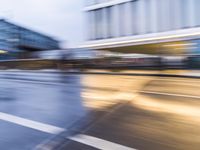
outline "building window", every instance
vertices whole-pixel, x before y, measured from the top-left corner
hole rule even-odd
[[[145,19],[145,26],[144,26],[147,33],[153,32],[152,31],[152,15],[151,2],[153,1],[149,0],[145,0],[144,4],[145,6],[144,5]]]
[[[107,33],[107,37],[109,38],[112,37],[112,21],[113,23],[112,11],[113,7],[107,7],[106,10],[107,10],[106,13],[106,23],[107,31],[106,29]]]
[[[158,22],[158,31],[162,32],[165,31],[169,30],[170,29],[169,24],[169,17],[170,13],[169,12],[170,10],[168,6],[169,2],[168,4],[168,0],[157,0],[158,20],[157,18]]]
[[[173,30],[178,28],[178,20],[179,22],[177,11],[177,5],[178,7],[177,2],[179,1],[170,0],[169,2],[170,8],[169,9],[170,23],[169,21],[170,30]]]
[[[103,37],[103,9],[97,9],[99,10],[95,10],[95,39],[102,39]]]
[[[200,7],[200,0],[194,0],[194,10],[195,14],[194,12],[195,18],[195,26],[200,26],[200,15],[199,11]]]
[[[94,11],[90,11],[88,12],[87,13],[87,27],[88,31],[87,29],[88,33],[88,39],[91,40],[95,39],[95,20]]]
[[[189,9],[189,0],[181,0],[180,3],[180,8],[181,14],[180,12],[181,16],[181,28],[188,28],[190,24],[190,18],[189,20],[190,15],[189,17],[190,14]]]
[[[138,22],[139,20],[138,13],[139,15],[138,10],[138,2],[137,1],[133,1],[131,2],[132,8],[132,16],[131,21],[132,19],[132,31],[133,35],[138,34]]]
[[[119,18],[118,20],[119,22],[119,30],[120,36],[124,36],[125,34],[125,30],[126,24],[125,26],[126,20],[125,14],[126,10],[125,12],[126,7],[126,3],[123,3],[119,5],[119,16],[118,14]]]

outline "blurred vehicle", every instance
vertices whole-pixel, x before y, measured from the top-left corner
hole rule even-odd
[[[50,50],[37,52],[33,52],[32,54],[32,58],[44,59],[48,59],[61,60],[61,59],[66,60],[71,60],[88,59],[95,59],[97,55],[93,51],[85,49],[63,49],[61,50]]]
[[[104,60],[103,62],[105,67],[114,68],[146,68],[158,67],[160,60],[161,59],[157,56],[150,55],[138,54],[119,54],[121,55],[112,56],[104,58]]]
[[[162,63],[163,67],[172,69],[174,68],[176,69],[181,68],[185,68],[187,65],[187,56],[163,56],[162,59]]]
[[[188,67],[192,69],[199,69],[200,67],[200,55],[194,54],[196,55],[190,55],[187,57]]]
[[[105,68],[109,69],[110,68],[131,69],[156,69],[163,68],[178,69],[187,67],[189,62],[191,66],[194,66],[193,61],[198,62],[195,60],[199,59],[199,65],[200,63],[200,57],[195,57],[190,56],[190,59],[187,59],[187,55],[175,56],[161,56],[157,55],[141,54],[126,54],[116,53],[102,55],[102,52],[100,55],[98,52],[87,49],[66,49],[64,50],[53,50],[37,52],[32,53],[32,58],[36,59],[49,60],[57,60],[62,62],[63,63],[67,63],[74,64],[74,66],[82,67],[87,68],[100,68],[105,69]]]
[[[31,57],[34,58],[43,59],[54,60],[58,60],[63,59],[64,53],[64,51],[62,50],[46,50],[48,51],[43,51],[33,52]]]

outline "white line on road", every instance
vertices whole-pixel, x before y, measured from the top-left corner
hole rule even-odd
[[[42,123],[35,121],[31,121],[33,120],[26,119],[12,115],[1,112],[0,113],[0,120],[1,120],[13,123],[19,125],[36,130],[51,134],[56,134],[56,135],[62,132],[66,131],[66,129],[54,126],[47,124]],[[87,145],[100,149],[105,150],[137,150],[129,147],[128,147],[115,143],[101,139],[94,137],[86,135],[80,134],[70,137],[68,137],[68,139]]]
[[[2,120],[16,124],[26,127],[40,131],[51,134],[58,134],[65,131],[65,129],[63,128],[61,128],[54,126],[42,123],[30,120],[19,117],[4,113],[0,112],[0,120]]]
[[[81,134],[71,137],[68,138],[70,139],[77,142],[88,145],[89,146],[91,146],[99,149],[106,150],[137,150],[135,149],[121,145],[116,143],[110,142],[105,140],[90,136]]]
[[[64,83],[59,82],[61,83],[58,82],[56,83],[57,82],[53,82],[45,81],[47,82],[43,81],[32,81],[20,79],[12,79],[0,78],[0,80],[4,80],[3,81],[7,80],[13,82],[13,81],[16,82],[25,83],[38,84],[52,85],[67,85]]]
[[[167,93],[160,92],[148,91],[140,91],[140,93],[149,94],[163,95],[168,96],[182,97],[189,98],[200,99],[200,96],[188,95],[181,94]]]
[[[199,87],[200,85],[198,84],[200,80],[198,78],[198,82],[196,79],[195,81],[180,79],[175,79],[177,80],[169,79],[159,78],[154,80],[155,81],[161,81],[174,82],[173,84],[180,85],[188,86],[192,86]],[[162,83],[163,82],[159,83],[162,84]]]

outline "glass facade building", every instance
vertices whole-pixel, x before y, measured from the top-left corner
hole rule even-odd
[[[59,41],[45,35],[39,33],[22,27],[14,24],[2,19],[1,21],[0,19],[0,49],[8,52],[12,52],[14,53],[26,51],[38,51],[45,50],[60,49],[59,45]]]
[[[195,29],[195,33],[197,31],[196,28],[200,28],[200,18],[199,12],[200,0],[86,0],[87,3],[84,9],[88,18],[87,24],[88,34],[88,42],[93,42],[103,41],[104,43],[108,40],[112,40],[121,38],[128,37],[133,39],[139,37],[143,38],[147,36],[152,37],[149,35],[159,33],[163,35],[165,33],[169,36],[176,34],[176,31],[183,31],[189,29]],[[189,32],[192,33],[192,31]]]
[[[88,38],[89,40],[95,40],[113,37],[109,35],[114,35],[118,34],[119,37],[128,35],[146,34],[156,32],[162,32],[171,30],[189,28],[197,26],[200,26],[199,16],[198,9],[200,4],[199,0],[123,0],[119,1],[115,0],[89,0],[86,6],[87,16],[90,18],[88,22],[90,25],[88,32],[92,32]],[[114,26],[119,26],[119,29],[113,30]],[[116,7],[117,11],[112,8]],[[109,36],[102,36],[107,35]],[[93,16],[90,15],[93,14]]]

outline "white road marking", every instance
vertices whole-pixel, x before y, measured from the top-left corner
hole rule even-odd
[[[1,120],[13,123],[19,125],[36,130],[51,134],[55,134],[56,135],[62,132],[66,131],[66,129],[39,122],[26,119],[12,115],[6,113],[0,112],[0,120]],[[100,149],[105,150],[137,150],[135,149],[121,145],[116,143],[111,142],[91,136],[80,134],[70,137],[68,137],[68,139],[87,145]]]
[[[26,83],[37,84],[52,85],[57,85],[55,86],[63,85],[67,85],[64,83],[59,82],[61,83],[58,82],[56,83],[57,82],[53,82],[45,81],[47,82],[43,81],[32,81],[20,79],[12,79],[0,78],[0,80],[4,80],[3,81],[7,80],[13,82],[14,81],[15,82]]]
[[[189,81],[182,79],[183,80],[179,79],[174,80],[170,79],[158,78],[160,79],[156,79],[153,81],[163,81],[174,82],[174,84],[179,85],[191,86],[195,86],[199,87],[200,85],[196,83],[199,83],[199,79],[198,81],[196,80],[194,81],[188,80]],[[161,82],[160,84],[162,84]]]
[[[70,139],[77,142],[90,146],[92,146],[92,147],[104,150],[137,150],[135,149],[121,145],[116,143],[110,142],[105,140],[90,136],[81,134],[71,137],[68,138]]]
[[[200,99],[200,96],[187,95],[181,94],[167,93],[161,92],[147,91],[140,91],[140,93],[149,94],[163,95],[169,96],[182,97],[189,98]]]
[[[27,119],[26,119],[12,115],[0,112],[0,120],[2,120],[16,124],[26,127],[40,131],[51,134],[58,134],[65,131],[65,129],[50,125],[38,122]]]

